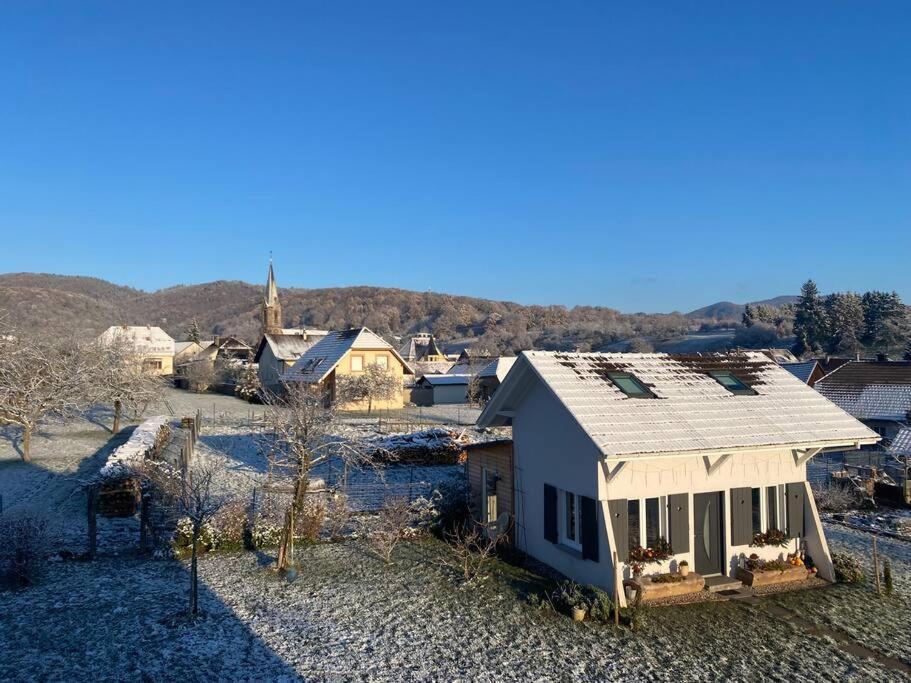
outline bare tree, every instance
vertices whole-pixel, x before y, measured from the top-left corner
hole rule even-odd
[[[386,368],[374,363],[367,366],[362,374],[337,375],[336,382],[337,401],[342,404],[367,401],[369,415],[372,411],[374,401],[391,400],[402,390],[402,380],[390,372]]]
[[[485,574],[491,558],[495,552],[497,547],[506,535],[470,520],[443,535],[449,546],[448,552],[444,551],[437,561],[439,565],[456,573],[462,581],[468,583]]]
[[[314,467],[334,459],[345,467],[361,467],[371,462],[371,458],[359,443],[340,435],[333,405],[327,399],[325,394],[312,391],[302,384],[288,384],[282,396],[269,398],[269,417],[272,424],[274,436],[271,459],[274,471],[290,480],[292,491],[292,498],[285,513],[277,563],[278,569],[283,572],[292,567],[295,521],[304,511],[305,498],[310,487],[310,476]]]
[[[190,522],[191,554],[189,603],[189,615],[194,618],[198,613],[198,550],[203,528],[212,521],[227,500],[225,496],[217,490],[214,481],[217,477],[220,465],[213,461],[198,462],[190,466],[184,475],[168,465],[159,461],[148,461],[144,467],[142,473],[146,480],[158,488],[163,500],[169,503],[178,517],[188,518]]]
[[[114,412],[112,433],[119,433],[122,416],[125,410],[135,414],[142,414],[148,405],[160,397],[163,386],[162,380],[143,367],[142,358],[130,340],[118,337],[109,343],[98,343],[94,358],[93,387],[95,391],[95,398],[98,402],[112,405]]]
[[[188,389],[195,392],[204,392],[216,382],[216,373],[214,368],[214,364],[206,359],[199,360],[191,360],[179,367],[179,374],[187,379]]]
[[[413,518],[414,514],[407,500],[403,498],[398,498],[386,502],[384,506],[367,527],[367,536],[371,547],[387,564],[391,562],[393,552],[400,542],[405,539]]]
[[[31,436],[48,416],[70,417],[83,411],[91,401],[95,381],[94,372],[95,367],[92,346],[73,340],[65,340],[17,337],[13,343],[7,338],[4,345],[15,349],[0,349],[0,424],[16,425],[22,429],[21,457],[25,462],[30,460]]]

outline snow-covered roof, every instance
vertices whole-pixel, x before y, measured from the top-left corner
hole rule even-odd
[[[516,360],[516,357],[500,357],[490,363],[478,373],[478,377],[496,377],[501,383],[504,379]]]
[[[860,419],[906,420],[911,414],[911,361],[851,361],[841,366],[816,382],[815,389],[846,411]]]
[[[411,369],[391,345],[367,328],[363,327],[340,331],[331,332],[314,345],[289,368],[282,376],[285,381],[312,383],[321,382],[337,365],[344,356],[352,349],[373,350],[389,350],[403,365],[406,373],[411,374]]]
[[[327,332],[311,336],[302,333],[288,334],[265,334],[258,347],[253,362],[259,362],[262,353],[267,345],[275,357],[282,360],[295,360],[304,354],[320,340],[326,336]]]
[[[454,385],[467,385],[471,379],[471,375],[465,374],[425,374],[418,382],[418,384],[426,383],[431,386]]]
[[[101,334],[99,338],[101,342],[107,344],[121,339],[133,345],[138,353],[153,355],[175,355],[175,341],[162,328],[155,326],[111,326]]]
[[[182,352],[195,345],[196,345],[196,342],[190,341],[179,341],[175,343],[175,353],[178,354]]]
[[[807,361],[794,363],[779,363],[785,369],[803,382],[808,384],[814,371],[818,364],[816,360]]]
[[[717,451],[766,447],[818,447],[845,446],[877,442],[879,436],[761,353],[748,352],[696,355],[597,353],[577,354],[533,351],[522,353],[506,379],[478,418],[479,427],[505,425],[530,382],[543,381],[606,457],[635,455]],[[632,398],[623,393],[608,376],[616,372],[633,374],[654,396],[647,398]],[[707,373],[727,370],[755,393],[748,395],[732,393]]]
[[[906,426],[901,428],[893,440],[888,449],[889,452],[898,456],[911,456],[911,427]]]

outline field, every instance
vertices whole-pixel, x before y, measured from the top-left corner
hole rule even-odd
[[[881,552],[892,560],[897,586],[895,596],[877,598],[870,583],[775,595],[750,602],[717,602],[647,610],[641,631],[620,630],[588,622],[580,624],[530,604],[524,596],[544,585],[542,577],[498,560],[492,578],[463,588],[435,560],[447,547],[431,537],[399,547],[392,564],[386,565],[355,540],[313,545],[299,550],[303,570],[294,582],[281,581],[270,568],[270,553],[210,553],[200,561],[202,621],[174,626],[171,617],[186,604],[187,566],[177,560],[153,560],[135,555],[135,520],[107,521],[101,531],[101,556],[96,562],[51,561],[37,586],[17,592],[0,592],[0,680],[253,680],[597,680],[623,678],[638,680],[911,680],[911,543],[881,538]],[[35,463],[20,463],[11,440],[0,441],[0,490],[9,513],[41,509],[51,520],[57,542],[79,550],[85,538],[79,480],[100,466],[113,444],[101,426],[81,422],[49,426],[35,443]],[[263,463],[242,425],[247,405],[221,396],[226,412],[235,409],[238,425],[210,425],[203,436],[203,457],[224,458],[229,466],[225,485],[242,492],[262,479]],[[827,530],[833,550],[849,552],[866,562],[870,535],[830,525]],[[191,394],[174,397],[188,402],[179,408],[192,409]]]

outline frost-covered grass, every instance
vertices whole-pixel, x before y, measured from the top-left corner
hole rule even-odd
[[[763,604],[713,603],[649,610],[643,631],[614,634],[609,627],[586,622],[582,624],[530,607],[520,596],[541,586],[543,579],[522,569],[499,563],[496,576],[472,588],[460,588],[432,562],[435,554],[446,550],[436,539],[401,546],[392,565],[387,566],[353,543],[323,544],[298,549],[302,572],[294,583],[281,582],[265,565],[264,556],[253,554],[212,554],[201,558],[202,605],[210,617],[195,626],[167,627],[158,623],[183,605],[186,579],[184,564],[127,559],[58,564],[42,585],[24,592],[0,594],[0,637],[6,655],[0,659],[0,679],[85,678],[108,680],[128,678],[245,680],[296,677],[312,680],[547,680],[584,679],[714,680],[723,679],[894,680],[902,676],[874,661],[845,653],[829,638],[806,635],[768,612]],[[839,587],[776,598],[822,618],[841,614],[844,604],[861,604],[849,588]],[[887,618],[894,626],[896,640],[908,632],[906,617],[892,615],[889,606],[867,598],[866,619]],[[884,633],[856,634],[866,646],[885,652]]]

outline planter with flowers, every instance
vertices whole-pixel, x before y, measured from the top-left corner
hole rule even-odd
[[[697,592],[704,588],[704,578],[697,574],[689,572],[689,565],[684,561],[678,564],[678,571],[674,573],[660,571],[643,577],[643,571],[647,565],[659,565],[673,557],[673,550],[665,538],[659,537],[651,547],[636,547],[630,550],[627,562],[632,572],[632,577],[623,583],[636,591],[637,601],[647,602]]]
[[[810,574],[799,554],[788,555],[786,560],[762,560],[756,553],[752,553],[748,558],[741,554],[740,563],[736,571],[736,577],[745,584],[754,587],[780,584],[807,579]]]

